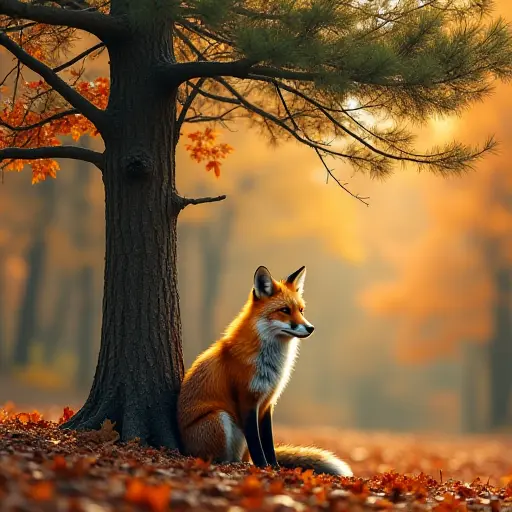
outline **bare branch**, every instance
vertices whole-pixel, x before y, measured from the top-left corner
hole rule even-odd
[[[92,163],[102,171],[104,160],[103,154],[89,149],[75,146],[47,146],[49,147],[29,148],[21,148],[11,147],[0,149],[0,162],[7,159],[16,160],[55,159],[60,158],[67,159],[80,160]]]
[[[221,84],[235,97],[237,102],[248,110],[258,115],[263,119],[270,121],[287,132],[298,141],[314,149],[319,149],[320,151],[333,156],[345,158],[356,161],[367,161],[367,158],[347,154],[328,148],[325,144],[316,141],[306,136],[301,135],[295,128],[291,127],[286,124],[286,119],[282,119],[266,111],[250,102],[233,87],[223,78],[215,78]]]
[[[45,125],[56,120],[61,119],[68,116],[80,114],[79,110],[73,109],[68,109],[70,110],[63,111],[41,120],[39,122],[28,125],[17,126],[11,125],[0,119],[0,125],[12,131],[18,132],[27,131],[44,126]]]
[[[363,197],[358,194],[355,194],[348,189],[345,184],[341,183],[333,173],[331,169],[327,165],[323,156],[318,148],[314,148],[317,155],[318,156],[327,172],[327,176],[332,177],[339,186],[347,193],[367,206],[370,204],[366,201],[370,198],[368,197]],[[294,117],[290,111],[282,92],[276,82],[275,86],[276,90],[288,116],[297,131],[302,131],[296,122]]]
[[[230,114],[241,107],[239,106],[235,106],[217,115],[203,115],[199,114],[185,118],[185,123],[191,123],[218,122],[224,124],[228,121],[233,119],[233,117],[226,119]]]
[[[36,22],[31,22],[21,25],[17,25],[4,28],[0,29],[6,33],[18,32],[22,31],[27,28],[31,28],[37,24]]]
[[[188,30],[188,31],[193,32],[205,38],[221,43],[233,46],[234,42],[227,39],[218,34],[209,31],[203,26],[201,26],[184,19],[180,19],[179,24]]]
[[[95,51],[105,47],[104,43],[99,43],[81,53],[68,61],[52,69],[56,73],[57,73],[71,66],[77,62],[85,58]]]
[[[182,109],[176,123],[176,130],[175,143],[177,143],[179,139],[180,135],[181,126],[185,120],[187,113],[193,102],[199,92],[202,85],[206,79],[202,78],[195,84],[189,83],[193,88],[192,93],[188,95],[186,100],[182,107]]]
[[[225,195],[219,195],[221,196],[212,197],[190,198],[179,196],[175,197],[179,205],[180,209],[184,209],[187,205],[196,205],[208,203],[219,202],[225,200],[227,196]]]
[[[127,32],[127,27],[123,20],[112,16],[108,16],[96,11],[90,10],[76,10],[44,6],[27,3],[16,0],[0,0],[0,14],[16,18],[29,20],[50,25],[65,26],[86,31],[95,35],[102,40],[115,38],[123,36]]]
[[[82,114],[95,124],[100,131],[104,124],[106,117],[105,113],[100,109],[95,106],[63,80],[49,67],[29,54],[13,41],[5,34],[0,32],[0,45],[3,46],[8,50],[23,64],[33,71],[40,75],[49,85]]]

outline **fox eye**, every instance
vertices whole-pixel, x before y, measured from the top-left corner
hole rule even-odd
[[[291,312],[290,308],[286,306],[286,307],[281,308],[280,311],[286,314],[290,315],[291,313]]]
[[[299,312],[302,314],[304,312],[304,308],[300,307],[302,308],[299,308]]]

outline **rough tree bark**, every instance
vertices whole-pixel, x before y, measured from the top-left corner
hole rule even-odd
[[[109,44],[111,88],[107,112],[110,126],[103,133],[106,148],[103,176],[106,206],[106,252],[104,298],[100,354],[91,392],[84,406],[65,426],[71,428],[98,428],[105,418],[115,421],[122,440],[138,437],[144,442],[157,446],[178,447],[175,406],[183,374],[182,342],[176,265],[177,245],[176,222],[181,205],[175,184],[175,140],[176,92],[163,87],[156,72],[161,62],[173,62],[170,27],[157,17],[151,21],[142,19],[137,30],[126,39]]]

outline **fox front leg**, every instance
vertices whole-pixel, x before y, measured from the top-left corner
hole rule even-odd
[[[258,407],[254,407],[249,410],[246,416],[244,427],[244,433],[251,458],[254,464],[259,467],[264,467],[268,465],[262,446],[260,437],[258,421]]]
[[[260,426],[260,436],[263,449],[266,458],[269,464],[277,469],[279,467],[275,451],[273,438],[272,415],[273,411],[273,407],[269,406],[265,412],[261,419]]]

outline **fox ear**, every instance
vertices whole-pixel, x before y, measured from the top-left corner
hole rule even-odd
[[[255,297],[259,299],[263,297],[269,297],[273,294],[274,290],[273,280],[271,275],[268,269],[263,266],[259,266],[254,275],[254,289],[253,289]]]
[[[303,266],[293,273],[287,278],[286,283],[293,284],[297,292],[298,292],[301,296],[304,290],[304,285],[306,274],[306,268],[307,267]]]

